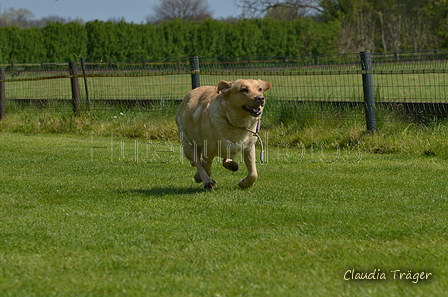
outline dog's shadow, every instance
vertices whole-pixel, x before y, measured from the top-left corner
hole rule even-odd
[[[198,193],[202,193],[206,192],[206,190],[200,187],[189,187],[167,186],[162,186],[164,187],[159,186],[159,187],[144,188],[131,190],[128,192],[130,192],[151,197],[160,197],[176,195],[190,195]]]

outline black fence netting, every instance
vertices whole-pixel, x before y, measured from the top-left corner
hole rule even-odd
[[[363,70],[359,53],[341,54],[309,54],[274,57],[184,57],[160,60],[115,61],[89,61],[81,58],[74,63],[48,63],[32,64],[18,63],[1,65],[3,76],[1,80],[6,104],[6,112],[37,112],[42,109],[81,113],[96,110],[114,109],[118,106],[122,108],[137,108],[142,111],[172,111],[189,90],[200,85],[216,85],[220,80],[232,81],[242,78],[262,79],[271,82],[272,88],[265,94],[268,101],[266,109],[272,116],[292,120],[299,118],[365,119],[365,108],[362,75],[372,74],[376,113],[379,119],[406,121],[422,120],[429,121],[444,119],[448,114],[448,52],[427,50],[379,54],[371,53],[372,70]]]

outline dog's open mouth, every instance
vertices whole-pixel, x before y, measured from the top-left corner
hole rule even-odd
[[[243,110],[249,113],[254,117],[259,117],[262,113],[262,106],[255,106],[257,107],[247,106],[247,105],[242,107]]]

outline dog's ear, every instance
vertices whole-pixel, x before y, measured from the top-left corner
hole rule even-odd
[[[218,94],[220,91],[225,92],[225,90],[231,88],[232,84],[232,82],[224,81],[220,81],[216,86],[216,90]]]
[[[272,86],[270,82],[269,84],[269,82],[258,79],[258,80],[260,83],[262,87],[263,91],[263,92],[269,90]]]

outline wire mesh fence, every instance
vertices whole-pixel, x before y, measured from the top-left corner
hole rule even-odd
[[[365,119],[365,114],[362,75],[368,73],[373,74],[375,105],[380,120],[419,121],[431,121],[443,119],[448,115],[448,52],[432,51],[402,52],[386,54],[371,54],[373,70],[362,70],[359,53],[345,54],[303,55],[276,57],[240,57],[198,58],[199,64],[195,66],[191,57],[152,61],[146,60],[119,62],[114,61],[78,62],[75,74],[71,72],[67,63],[18,64],[4,65],[4,76],[1,80],[3,86],[6,114],[13,112],[38,112],[42,108],[70,113],[77,108],[82,112],[120,108],[137,108],[142,111],[172,110],[192,87],[193,77],[202,85],[215,85],[222,80],[233,81],[240,78],[264,79],[274,85],[266,94],[268,101],[266,112],[272,117],[309,118]],[[80,106],[74,106],[72,78],[78,81]]]

